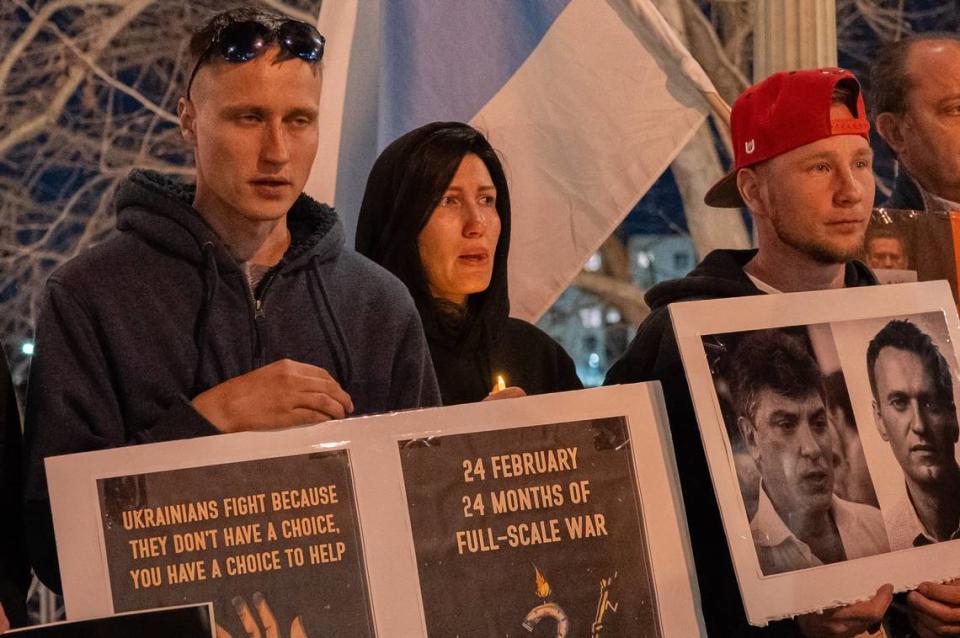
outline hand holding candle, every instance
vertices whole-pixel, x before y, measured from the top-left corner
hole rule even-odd
[[[493,386],[491,392],[482,400],[495,400],[522,397],[527,395],[521,387],[507,386],[505,375],[501,374],[495,375],[496,381]]]

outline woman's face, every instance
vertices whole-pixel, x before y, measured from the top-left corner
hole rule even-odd
[[[496,206],[496,192],[491,176],[483,161],[476,154],[467,154],[462,160],[455,174],[418,238],[420,257],[432,296],[463,305],[469,294],[483,291],[489,286],[501,225]]]

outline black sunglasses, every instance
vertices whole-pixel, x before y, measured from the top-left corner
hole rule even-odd
[[[312,25],[296,20],[287,20],[274,27],[254,21],[234,22],[224,27],[216,34],[211,43],[198,59],[191,73],[186,94],[189,100],[192,83],[201,65],[208,59],[217,47],[223,59],[231,63],[245,63],[257,57],[272,44],[276,44],[291,55],[309,63],[321,61],[324,52],[325,38]]]

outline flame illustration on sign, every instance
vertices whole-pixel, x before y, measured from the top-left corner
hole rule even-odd
[[[566,638],[569,628],[569,619],[564,611],[556,602],[546,602],[547,597],[551,595],[552,588],[537,566],[533,564],[535,572],[536,594],[544,602],[530,610],[521,624],[528,632],[533,632],[535,627],[541,620],[552,619],[556,624],[556,633],[555,638]]]
[[[552,591],[549,583],[534,563],[535,574],[536,590],[537,596],[542,599],[546,599]]]

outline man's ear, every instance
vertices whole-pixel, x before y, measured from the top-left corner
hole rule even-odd
[[[875,424],[881,437],[884,441],[889,442],[889,435],[880,413],[879,402],[876,399],[872,401],[874,420],[875,418]]]
[[[875,124],[878,133],[881,137],[898,155],[904,144],[903,117],[899,115],[889,112],[885,112],[878,115],[876,119]]]
[[[766,215],[766,208],[763,204],[761,193],[763,185],[762,180],[755,169],[751,168],[743,168],[738,171],[736,176],[737,186],[743,200],[749,210],[753,213],[762,216]]]
[[[196,136],[195,132],[196,116],[195,107],[193,103],[182,96],[178,102],[177,110],[178,114],[181,137],[192,145],[196,145]]]
[[[739,429],[750,455],[759,469],[760,457],[760,453],[756,439],[756,431],[754,425],[751,420],[746,417],[741,416],[737,418],[737,425]]]

